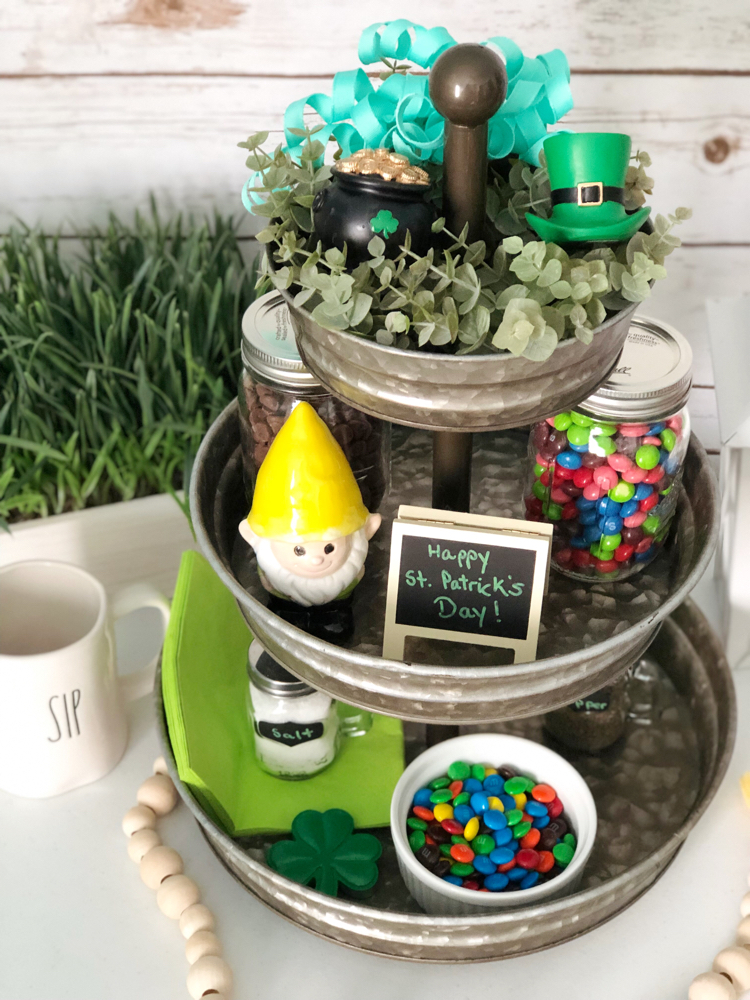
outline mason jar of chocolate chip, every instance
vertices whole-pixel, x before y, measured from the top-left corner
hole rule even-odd
[[[275,437],[296,403],[302,400],[310,403],[328,426],[344,452],[361,490],[364,505],[370,511],[376,511],[389,485],[390,473],[390,425],[355,409],[330,394],[306,367],[300,357],[286,304],[278,292],[270,292],[256,299],[245,313],[242,323],[242,356],[243,366],[239,387],[240,428],[245,486],[249,499],[253,489],[257,472]]]

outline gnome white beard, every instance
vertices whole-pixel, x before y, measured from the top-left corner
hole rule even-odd
[[[253,544],[258,565],[271,586],[274,590],[305,607],[324,604],[335,599],[357,578],[364,564],[368,550],[368,542],[364,527],[351,535],[351,549],[346,561],[338,570],[326,576],[314,578],[296,575],[281,565],[271,550],[271,540],[256,537]]]

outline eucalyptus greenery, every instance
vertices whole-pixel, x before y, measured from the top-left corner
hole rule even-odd
[[[294,133],[306,137],[298,164],[280,146],[270,153],[262,149],[269,133],[257,133],[240,145],[249,150],[247,165],[255,173],[253,213],[269,220],[258,236],[273,258],[273,268],[265,261],[264,272],[278,288],[295,290],[295,304],[306,308],[322,327],[358,334],[403,349],[436,347],[462,354],[482,350],[504,350],[538,361],[548,358],[561,340],[574,336],[588,344],[596,327],[611,313],[649,297],[651,282],[665,277],[664,258],[681,244],[672,227],[691,216],[689,209],[679,209],[671,216],[656,215],[653,234],[640,232],[621,245],[567,253],[561,246],[540,241],[526,224],[525,213],[530,210],[546,218],[551,214],[550,186],[545,166],[534,168],[518,160],[508,161],[504,170],[493,171],[487,198],[487,214],[498,233],[498,246],[491,252],[483,240],[467,244],[467,233],[448,233],[442,217],[432,226],[443,246],[421,257],[412,251],[409,237],[394,258],[386,257],[384,241],[377,235],[369,243],[370,259],[348,271],[345,250],[323,248],[313,233],[312,205],[315,194],[330,182],[331,168],[321,164],[325,148],[310,129]],[[637,208],[654,184],[645,172],[651,161],[646,153],[638,152],[626,178],[626,207]],[[440,198],[440,170],[433,170],[433,197]]]
[[[166,491],[173,493],[186,483],[194,454],[210,423],[236,392],[241,316],[254,296],[255,275],[247,272],[239,251],[234,223],[217,215],[210,225],[177,218],[163,225],[154,209],[150,218],[138,217],[130,228],[113,216],[105,229],[83,237],[83,254],[77,258],[63,251],[64,241],[19,228],[0,240],[0,524]]]

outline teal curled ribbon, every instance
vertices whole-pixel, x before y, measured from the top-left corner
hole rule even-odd
[[[429,99],[428,76],[394,73],[375,89],[363,69],[339,72],[333,78],[331,94],[315,93],[291,103],[284,114],[285,148],[296,160],[306,140],[290,131],[304,129],[306,111],[312,110],[322,119],[323,127],[315,136],[324,144],[335,139],[345,157],[361,148],[387,147],[408,157],[411,163],[442,163],[444,120]],[[568,61],[560,49],[530,59],[511,39],[498,36],[483,42],[501,55],[506,67],[508,86],[505,102],[489,122],[488,150],[492,160],[511,155],[538,166],[539,154],[548,129],[573,107]],[[370,25],[361,36],[357,55],[364,66],[386,59],[408,61],[428,70],[440,54],[456,42],[444,27],[426,28],[404,19]],[[249,178],[242,190],[243,205],[252,212],[252,203],[262,199],[254,191],[258,173]]]

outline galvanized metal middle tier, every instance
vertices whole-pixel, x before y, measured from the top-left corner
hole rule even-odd
[[[618,592],[640,596],[638,578],[618,586],[632,591],[607,590],[619,585],[603,582],[595,585],[596,600],[578,583],[579,596],[569,592],[571,605],[581,604],[580,643],[563,654],[546,656],[531,663],[491,666],[402,663],[373,655],[371,642],[364,651],[331,645],[285,622],[266,607],[247,552],[237,555],[238,524],[247,511],[241,468],[237,403],[233,403],[221,414],[207,434],[196,458],[190,492],[192,518],[199,546],[225,585],[231,590],[255,637],[282,665],[307,682],[341,700],[383,714],[420,722],[474,725],[530,716],[563,706],[615,680],[643,653],[661,622],[685,599],[704,571],[713,551],[718,530],[718,491],[704,449],[693,436],[684,468],[684,487],[668,550],[659,556],[663,594],[629,604],[629,621],[623,620],[604,642],[591,641],[607,601],[617,614]],[[416,472],[415,448],[424,450],[423,468],[429,469],[430,437],[417,434],[408,453],[394,449],[394,472],[408,485]],[[425,502],[400,486],[398,496],[386,500],[383,538],[388,540],[388,520],[399,503]],[[508,474],[491,463],[474,471],[481,477],[474,495],[491,490],[494,479]],[[364,582],[355,594],[355,613],[369,601]],[[510,484],[515,498],[520,500],[522,483]],[[556,623],[553,619],[547,633],[554,635]],[[387,546],[379,554],[386,560]]]

